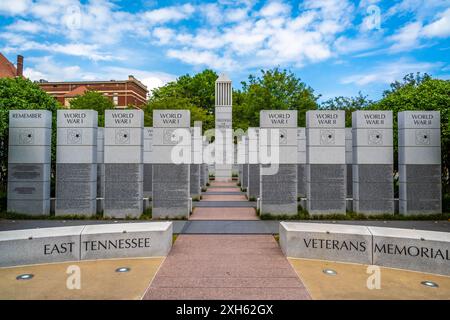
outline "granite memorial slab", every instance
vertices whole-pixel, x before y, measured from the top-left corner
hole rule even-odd
[[[144,116],[142,110],[105,110],[105,134],[104,151],[105,173],[105,201],[104,216],[114,218],[139,217],[143,211],[143,130]]]
[[[57,110],[57,138],[56,161],[56,192],[55,215],[71,215],[92,216],[97,213],[97,134],[98,116],[97,111],[91,110]]]
[[[374,227],[367,227],[373,236],[373,264],[380,266],[418,271],[422,272],[440,274],[450,276],[450,233],[444,232],[418,230]]]
[[[297,134],[298,150],[297,157],[298,155],[297,175],[297,179],[298,185],[297,189],[298,193],[298,197],[302,198],[306,198],[306,128],[298,128]]]
[[[153,127],[144,127],[144,150],[143,159],[144,165],[143,163],[144,171],[143,192],[144,198],[152,199],[152,184],[153,166],[152,162],[153,154]]]
[[[81,235],[80,248],[80,258],[82,260],[111,259],[116,258],[156,257],[167,256],[172,246],[173,229],[171,222],[149,222],[147,223],[109,224],[99,225],[89,225],[85,227]]]
[[[84,226],[72,226],[70,227],[46,228],[7,231],[0,232],[0,267],[5,267],[45,263],[49,263],[80,260],[80,237]]]
[[[201,164],[203,156],[202,153],[202,121],[195,121],[194,126],[191,130],[192,139],[191,152],[190,175],[190,197],[193,199],[200,199],[201,193]]]
[[[52,115],[50,111],[44,110],[11,110],[9,113],[9,136],[8,159],[7,207],[7,211],[16,213],[32,215],[50,215],[50,188],[51,144]]]
[[[153,193],[152,204],[152,215],[153,219],[179,218],[188,218],[190,213],[190,172],[191,150],[190,114],[189,110],[153,110],[153,127],[154,137],[153,144],[154,152],[152,186]],[[187,152],[187,161],[179,163],[175,161],[174,156],[179,156],[178,149]]]
[[[346,128],[345,131],[345,137],[346,159],[347,181],[347,198],[353,198],[353,147],[352,132],[352,128]]]
[[[394,214],[393,153],[393,129],[392,131],[393,118],[392,111],[357,111],[352,113],[353,141],[353,211],[359,213],[368,215],[385,214]]]
[[[97,199],[97,213],[103,213],[104,209],[105,183],[105,178],[104,155],[104,127],[98,127],[97,132]]]
[[[328,224],[308,223],[286,222],[281,222],[279,227],[280,245],[283,252],[287,257],[296,258],[327,260],[342,262],[358,263],[372,265],[372,236],[367,227],[363,226]]]
[[[345,111],[336,111],[314,110],[306,112],[306,144],[307,148],[306,155],[307,166],[306,167],[307,199],[306,206],[309,213],[313,215],[322,214],[345,214],[346,210],[346,194],[347,184],[346,180],[345,143]]]
[[[259,209],[261,214],[282,215],[298,215],[297,188],[298,184],[297,179],[298,148],[297,137],[297,111],[285,110],[262,110],[260,114],[260,124],[259,145],[261,166],[260,167],[260,194]],[[270,164],[264,163],[263,157],[268,156],[263,154],[265,149],[269,153],[275,153],[278,147],[278,153],[276,159]],[[278,139],[272,139],[272,135],[276,135]]]
[[[439,111],[406,111],[398,113],[398,139],[399,157],[398,161],[399,165],[399,210],[400,214],[408,215],[423,214],[433,214],[442,212],[441,160],[440,115]]]
[[[259,128],[254,128],[250,127],[248,130],[248,137],[249,141],[248,146],[248,176],[247,197],[251,200],[255,200],[260,197],[260,174],[259,151],[259,141],[258,136],[259,132]]]

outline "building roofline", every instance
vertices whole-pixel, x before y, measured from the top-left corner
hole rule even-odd
[[[148,88],[141,82],[135,78],[131,78],[133,79],[121,80],[116,80],[96,81],[54,81],[56,82],[46,81],[45,82],[35,81],[35,82],[40,85],[60,85],[75,84],[79,85],[94,84],[104,84],[119,83],[123,83],[132,82],[136,84],[148,92]]]

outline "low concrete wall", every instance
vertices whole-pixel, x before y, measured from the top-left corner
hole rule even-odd
[[[281,248],[284,254],[289,257],[349,262],[389,267],[437,274],[450,275],[450,233],[405,229],[328,224],[285,222],[281,222],[279,227]]]
[[[173,229],[172,222],[150,222],[146,223],[135,223],[94,225],[84,226],[48,228],[7,231],[0,232],[0,267],[59,262],[116,258],[149,257],[166,256],[170,251],[172,244]]]

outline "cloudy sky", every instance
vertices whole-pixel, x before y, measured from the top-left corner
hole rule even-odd
[[[131,73],[141,80],[150,88],[161,85],[183,74],[197,72],[207,68],[228,73],[238,88],[250,73],[257,73],[260,69],[279,66],[291,70],[325,99],[340,95],[355,95],[360,91],[377,100],[391,82],[410,72],[426,72],[443,79],[450,79],[450,0],[399,0],[395,1],[369,0],[240,1],[224,0],[213,2],[202,1],[102,0],[0,0],[0,51],[14,63],[16,54],[25,55],[25,74],[33,80],[44,79],[51,81],[74,80],[97,80],[124,79]]]

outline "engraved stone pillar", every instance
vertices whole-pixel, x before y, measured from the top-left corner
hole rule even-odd
[[[68,215],[94,216],[97,212],[97,134],[98,116],[97,111],[91,110],[57,110],[57,133],[56,168],[56,193],[55,216]]]
[[[232,176],[233,158],[234,144],[233,144],[231,131],[232,129],[232,82],[226,75],[221,74],[215,83],[215,141],[216,159],[218,159],[220,153],[219,150],[222,150],[222,157],[223,161],[215,164],[215,176],[216,180],[231,180]]]
[[[297,155],[298,151],[297,136],[297,111],[273,110],[263,110],[260,114],[260,159],[261,163],[260,170],[260,214],[285,215],[298,215],[297,192]],[[263,157],[267,155],[267,153],[273,154],[271,150],[274,145],[279,145],[279,156],[269,170],[268,165],[264,164]],[[270,140],[272,129],[274,133],[278,132],[278,141]],[[264,149],[268,150],[264,156]]]
[[[108,217],[120,218],[131,217],[139,217],[143,211],[143,131],[144,115],[142,110],[105,110],[105,144],[104,148],[105,164],[105,206],[104,215]]]
[[[97,197],[101,199],[100,203],[102,203],[101,208],[99,208],[99,203],[97,203],[97,212],[103,212],[103,207],[105,188],[105,176],[104,171],[105,173],[104,164],[104,127],[98,127],[97,132]]]
[[[346,159],[347,181],[347,188],[346,190],[347,194],[347,198],[353,198],[353,166],[352,168],[353,160],[353,151],[352,132],[352,128],[346,128],[345,131],[345,137]]]
[[[368,215],[381,214],[394,214],[393,166],[393,148],[392,111],[357,111],[352,113],[353,141],[353,211],[359,213]]]
[[[144,169],[144,173],[143,192],[144,198],[152,199],[152,181],[153,167],[152,163],[153,151],[153,127],[144,127],[144,153],[143,158],[144,166],[143,164]]]
[[[194,121],[194,128],[191,128],[192,142],[191,151],[190,178],[190,198],[199,200],[201,193],[201,162],[202,156],[201,152],[202,144],[202,134],[201,136],[202,128],[202,121]]]
[[[152,215],[154,219],[175,218],[188,218],[190,213],[190,161],[191,151],[190,112],[187,110],[153,110],[153,123],[154,137],[153,144],[154,150],[153,173],[153,206]],[[177,165],[174,156],[187,155],[187,161]]]
[[[248,187],[248,174],[249,170],[248,157],[248,137],[246,136],[244,136],[242,141],[244,146],[244,155],[245,163],[242,164],[242,181],[241,186],[245,191]]]
[[[9,113],[9,138],[8,161],[8,175],[7,210],[10,212],[33,215],[50,215],[50,188],[51,144],[52,115],[50,111],[42,110],[11,110]]]
[[[298,128],[297,134],[298,150],[297,156],[298,158],[297,172],[298,188],[298,197],[305,198],[306,196],[306,128]]]
[[[399,172],[400,186],[399,213],[405,215],[442,213],[441,158],[440,119],[440,113],[437,111],[405,111],[398,114],[398,119],[399,133],[398,137],[399,153]]]
[[[202,179],[201,183],[202,187],[206,188],[208,183],[209,183],[209,166],[204,157],[204,151],[207,147],[208,146],[208,142],[205,136],[203,136],[203,141],[202,160],[202,166],[201,164],[202,173],[201,175]]]
[[[307,166],[306,174],[307,180],[307,211],[311,214],[329,214],[338,213],[345,214],[346,210],[346,187],[345,138],[345,111],[317,111],[315,110],[306,112]]]
[[[258,138],[259,132],[259,128],[248,128],[248,173],[248,177],[247,196],[249,200],[257,200],[260,195],[260,180],[259,145]]]

